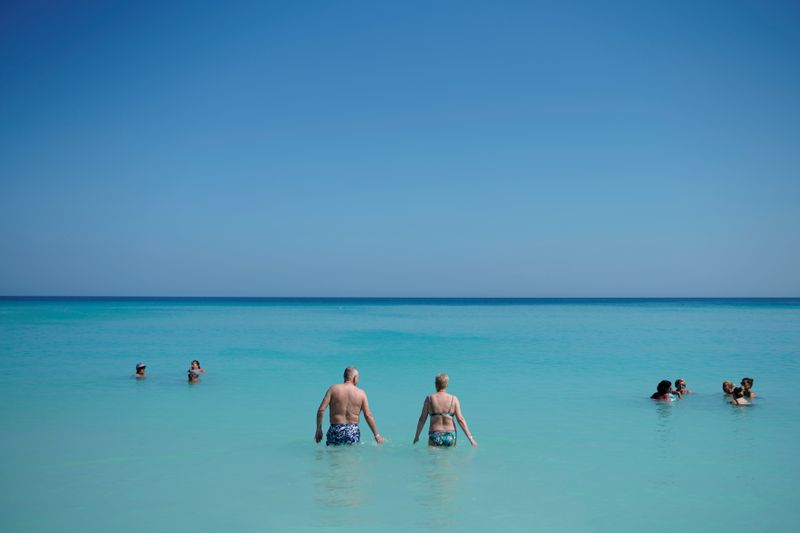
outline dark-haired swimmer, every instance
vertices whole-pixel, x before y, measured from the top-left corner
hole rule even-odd
[[[752,405],[744,396],[744,391],[742,387],[737,387],[732,391],[733,399],[729,402],[733,405],[737,406],[741,406]]]
[[[367,396],[365,392],[357,387],[359,379],[359,372],[355,367],[349,366],[345,369],[343,377],[344,382],[340,384],[334,384],[328,389],[319,406],[316,417],[316,425],[315,442],[319,443],[323,438],[322,424],[325,411],[330,405],[330,425],[326,438],[326,445],[358,444],[360,440],[360,429],[358,425],[362,411],[378,445],[383,442],[383,438],[378,432],[375,420],[369,407]]]
[[[741,388],[743,389],[743,393],[744,397],[752,399],[756,397],[756,393],[752,391],[753,379],[748,377],[744,377],[741,381]]]
[[[440,373],[435,378],[436,393],[425,398],[413,443],[418,443],[420,434],[429,415],[430,417],[429,437],[428,442],[429,446],[446,447],[456,446],[457,435],[456,420],[461,427],[473,447],[477,447],[477,443],[468,428],[467,423],[461,411],[460,403],[457,397],[446,392],[449,381],[448,374]]]
[[[145,374],[146,365],[141,362],[136,365],[135,369],[135,373],[132,377],[136,378],[137,379],[143,379],[146,377]]]
[[[724,381],[722,384],[722,389],[725,395],[732,395],[734,390],[734,386],[733,382],[729,381]]]
[[[657,386],[657,391],[651,395],[651,399],[659,401],[673,401],[681,398],[680,394],[676,393],[672,390],[672,383],[668,380],[661,380]]]
[[[682,378],[678,378],[675,382],[675,392],[683,396],[689,394],[693,394],[693,392],[687,388],[686,381]]]
[[[199,360],[193,360],[190,365],[190,370],[193,371],[197,373],[206,373],[206,370],[202,369]]]
[[[188,383],[198,383],[200,382],[199,375],[200,374],[195,371],[190,369],[187,374],[188,379]]]

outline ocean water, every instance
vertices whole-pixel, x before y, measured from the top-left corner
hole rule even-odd
[[[796,531],[800,515],[800,462],[797,453],[800,436],[800,300],[368,300],[4,300],[0,302],[0,526],[1,532],[348,531],[425,529],[455,531],[644,531],[658,527],[710,532],[744,526],[755,531]],[[358,366],[385,445],[377,446],[362,423],[362,446],[334,450],[313,442],[316,409],[324,392],[350,363]],[[479,448],[473,450],[463,438],[454,450],[431,449],[411,443],[424,397],[432,392],[435,373],[449,372],[451,392],[458,395]],[[751,408],[727,406],[719,386],[724,379],[738,381],[752,375],[759,396]],[[684,377],[695,394],[675,404],[658,404],[648,399],[658,380]],[[208,370],[201,384],[187,385],[184,371],[194,357]],[[136,361],[148,363],[148,377],[143,383],[130,378]]]

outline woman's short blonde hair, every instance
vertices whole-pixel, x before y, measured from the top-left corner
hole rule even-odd
[[[446,389],[449,383],[449,378],[448,374],[444,373],[436,374],[435,381],[436,390],[439,391]]]

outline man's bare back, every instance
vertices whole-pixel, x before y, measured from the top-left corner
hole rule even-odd
[[[325,410],[330,406],[330,427],[326,441],[326,445],[337,444],[352,444],[360,442],[360,433],[358,426],[361,412],[379,444],[383,443],[383,439],[378,433],[374,418],[370,410],[366,393],[357,387],[359,376],[357,369],[348,366],[344,374],[344,383],[332,385],[327,391],[318,409],[317,416],[317,428],[314,441],[320,442],[323,436],[322,425]]]
[[[360,414],[366,397],[365,393],[354,385],[344,384],[335,384],[330,387],[328,394],[330,394],[329,416],[330,424],[358,424],[360,419]]]

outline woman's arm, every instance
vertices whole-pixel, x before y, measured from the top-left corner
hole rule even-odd
[[[414,444],[418,442],[420,434],[423,428],[428,416],[429,412],[429,397],[426,397],[424,401],[421,414],[419,418],[415,436],[413,442]]]
[[[459,399],[455,397],[455,402],[454,409],[456,418],[459,424],[473,447],[478,447],[477,443],[474,439],[467,425],[467,423],[461,411]]]

